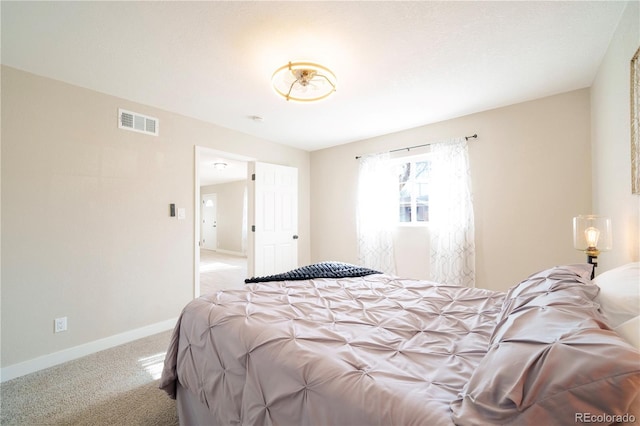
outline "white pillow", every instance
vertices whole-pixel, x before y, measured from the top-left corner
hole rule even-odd
[[[615,331],[637,349],[640,351],[640,316],[636,316],[630,320],[625,322],[614,328]],[[638,396],[640,397],[640,393]]]
[[[605,272],[594,278],[593,282],[599,286],[601,290],[595,301],[599,303],[603,312],[609,320],[609,325],[614,328],[640,315],[640,262],[633,262]]]

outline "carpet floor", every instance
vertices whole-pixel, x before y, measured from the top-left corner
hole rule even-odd
[[[21,377],[0,384],[0,424],[25,426],[50,425],[144,425],[172,426],[178,425],[175,400],[171,400],[158,386],[166,351],[172,331],[167,331]]]
[[[244,279],[247,278],[247,258],[238,256],[231,255],[209,250],[200,249],[200,280],[201,294],[203,295],[226,289],[240,289],[244,287]]]

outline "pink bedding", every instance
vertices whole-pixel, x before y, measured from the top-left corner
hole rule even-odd
[[[504,293],[404,279],[378,274],[355,278],[268,282],[248,285],[243,290],[223,291],[196,299],[186,306],[176,326],[166,358],[160,387],[175,398],[177,383],[209,410],[213,424],[276,425],[504,425],[567,424],[603,418],[591,424],[606,424],[629,420],[630,413],[638,413],[631,402],[640,400],[640,353],[610,328],[595,299],[600,289],[590,281],[591,265],[559,266],[534,274]]]
[[[478,289],[439,285],[423,281],[404,280],[384,275],[371,275],[366,277],[266,283],[248,285],[246,290],[220,292],[194,300],[183,311],[170,347],[161,386],[174,397],[176,379],[207,406],[218,424],[247,424],[316,425],[359,424],[429,425],[451,424],[449,403],[457,397],[484,355],[505,294]]]

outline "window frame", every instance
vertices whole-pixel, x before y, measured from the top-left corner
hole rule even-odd
[[[413,192],[411,194],[411,211],[412,213],[410,222],[404,222],[400,221],[400,215],[399,211],[401,207],[399,181],[397,182],[398,188],[397,208],[398,214],[396,222],[396,226],[403,227],[429,227],[429,220],[425,221],[420,221],[414,220],[417,215],[417,198]],[[394,167],[407,163],[415,164],[415,163],[427,161],[432,163],[432,156],[430,152],[424,153],[413,155],[409,155],[399,156],[391,159],[391,162]],[[411,169],[416,170],[415,166]]]

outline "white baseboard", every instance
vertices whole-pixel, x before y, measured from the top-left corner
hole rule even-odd
[[[41,370],[73,360],[88,355],[146,337],[165,331],[173,329],[177,321],[177,317],[173,319],[164,321],[97,340],[22,362],[5,367],[0,369],[0,383]]]

